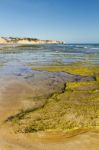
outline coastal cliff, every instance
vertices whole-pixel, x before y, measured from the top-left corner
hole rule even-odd
[[[41,40],[34,38],[18,38],[8,37],[10,38],[1,37],[0,40],[0,44],[64,44],[64,42],[63,41],[51,40]]]

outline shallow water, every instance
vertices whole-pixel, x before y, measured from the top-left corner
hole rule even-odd
[[[99,64],[99,44],[79,44],[66,44],[64,45],[36,45],[20,46],[18,47],[14,45],[10,45],[10,47],[7,47],[7,45],[4,49],[4,45],[2,46],[1,44],[0,57],[0,63],[3,62],[16,61],[20,62],[24,64],[42,65],[47,64],[58,64],[62,63],[62,64],[79,61],[84,62],[89,62],[93,64]],[[2,48],[3,46],[3,50]]]

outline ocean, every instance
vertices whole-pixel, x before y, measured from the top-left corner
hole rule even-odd
[[[62,65],[70,63],[79,62],[81,62],[92,65],[99,65],[99,44],[64,44],[54,45],[48,44],[50,45],[23,45],[25,46],[17,45],[0,45],[0,63],[1,67],[0,68],[2,68],[2,66],[8,66],[9,63],[10,64],[13,71],[14,69],[15,68],[19,69],[17,68],[20,66],[19,64],[26,66],[34,66],[53,65]],[[14,64],[14,68],[13,66]]]

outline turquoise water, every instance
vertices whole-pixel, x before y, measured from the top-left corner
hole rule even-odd
[[[79,62],[77,61],[89,63],[97,65],[99,65],[99,44],[66,44],[64,45],[34,45],[20,46],[12,45],[8,46],[2,45],[0,47],[0,64],[4,63],[5,64],[9,63],[7,62],[12,62],[14,61],[22,64],[29,65],[39,65],[64,64],[74,62]]]

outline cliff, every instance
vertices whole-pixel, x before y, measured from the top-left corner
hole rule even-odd
[[[16,38],[8,37],[10,38],[1,37],[0,40],[0,44],[64,44],[64,42],[63,41],[51,40],[42,40],[31,38]]]

